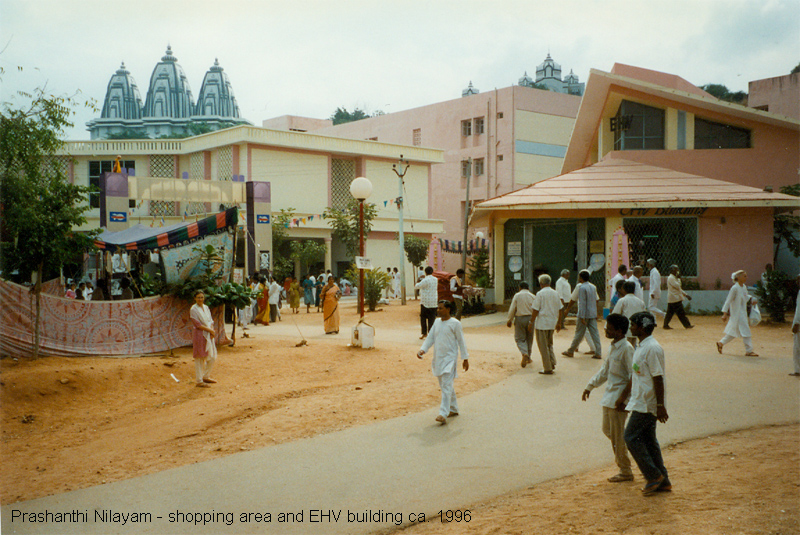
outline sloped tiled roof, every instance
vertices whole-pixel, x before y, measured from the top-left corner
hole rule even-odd
[[[528,187],[479,203],[475,208],[476,213],[500,209],[520,210],[563,209],[569,208],[590,209],[653,207],[781,207],[800,208],[800,198],[783,194],[766,192],[755,188],[617,158],[607,158],[594,165],[542,181]]]

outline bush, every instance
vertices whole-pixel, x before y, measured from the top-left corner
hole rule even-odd
[[[384,289],[388,288],[392,284],[392,280],[388,273],[378,268],[374,268],[371,270],[364,270],[364,299],[369,311],[375,311],[377,304],[380,300]],[[359,278],[359,271],[353,263],[344,276],[356,285]]]
[[[760,280],[756,283],[754,293],[762,307],[768,312],[771,320],[780,323],[784,322],[784,315],[786,310],[790,308],[795,296],[792,294],[788,277],[783,272],[776,270],[772,270],[766,277],[766,285]]]

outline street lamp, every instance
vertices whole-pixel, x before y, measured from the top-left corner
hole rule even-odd
[[[400,270],[401,292],[401,305],[406,305],[406,283],[404,265],[405,267],[404,236],[403,203],[403,179],[410,165],[407,160],[406,161],[401,153],[398,164],[393,164],[392,168],[399,178],[399,195],[397,200],[397,204],[399,211],[399,235],[400,257]]]
[[[372,192],[372,184],[366,177],[356,177],[350,185],[350,193],[359,203],[359,256],[365,257],[364,228],[364,213],[363,208],[364,200],[368,198]],[[360,318],[364,318],[364,278],[363,269],[359,268],[359,287],[358,291],[359,307]]]

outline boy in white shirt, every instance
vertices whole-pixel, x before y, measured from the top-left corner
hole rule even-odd
[[[591,390],[606,383],[606,389],[601,401],[603,413],[602,428],[604,434],[610,439],[619,473],[609,478],[608,482],[619,482],[630,481],[634,479],[624,437],[627,412],[616,407],[616,403],[621,392],[625,390],[631,378],[632,368],[633,347],[625,338],[629,325],[628,318],[620,314],[611,314],[606,318],[605,337],[612,340],[607,357],[600,369],[590,380],[582,394],[582,400],[585,401],[589,398]]]
[[[434,356],[432,360],[432,374],[438,378],[441,391],[441,403],[439,413],[435,420],[443,425],[447,423],[447,418],[458,416],[459,412],[454,386],[454,380],[457,375],[457,362],[460,351],[465,373],[469,368],[468,355],[461,323],[450,315],[456,306],[450,301],[443,300],[438,302],[437,311],[438,317],[435,321],[416,357],[421,358],[430,347],[434,345]]]

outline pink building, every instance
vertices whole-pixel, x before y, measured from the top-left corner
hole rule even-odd
[[[752,81],[748,85],[748,106],[772,113],[800,120],[800,72],[788,75]]]
[[[730,272],[744,268],[755,278],[773,258],[772,220],[775,214],[798,209],[798,198],[771,192],[798,182],[800,163],[800,120],[720,101],[676,76],[618,64],[608,73],[592,69],[564,160],[561,175],[476,205],[473,224],[491,228],[496,303],[513,294],[520,280],[534,281],[534,276],[542,271],[557,277],[561,269],[576,270],[594,266],[593,283],[603,289],[619,263],[640,264],[652,256],[663,274],[671,264],[677,264],[685,277],[694,279],[705,289],[730,287]]]
[[[514,86],[476,94],[472,92],[461,98],[335,126],[324,127],[320,121],[291,117],[280,117],[264,121],[263,126],[269,128],[315,129],[313,133],[355,139],[444,149],[444,163],[432,166],[428,195],[428,218],[444,220],[444,231],[435,238],[459,243],[464,239],[465,209],[467,202],[467,178],[469,174],[469,205],[521,188],[559,174],[581,100],[578,96],[520,86]],[[444,254],[444,268],[454,272],[461,264],[461,254]],[[405,206],[412,206],[419,201],[414,190],[405,189]],[[473,238],[477,228],[470,228],[468,239]],[[416,229],[407,228],[405,232],[414,233]]]

